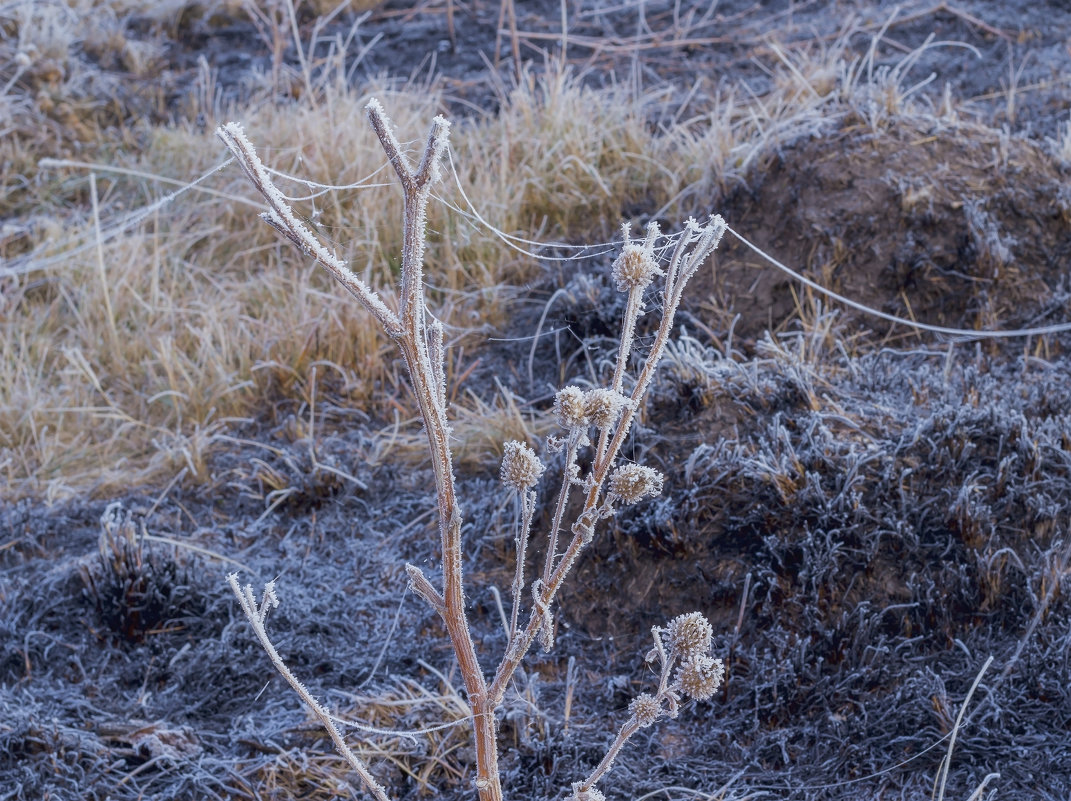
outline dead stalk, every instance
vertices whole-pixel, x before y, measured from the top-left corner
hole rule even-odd
[[[239,125],[230,122],[217,132],[270,205],[263,218],[330,272],[372,315],[397,346],[406,367],[425,430],[435,478],[443,567],[441,591],[416,566],[406,565],[412,589],[435,609],[445,624],[468,696],[475,741],[477,790],[481,801],[502,801],[502,789],[498,769],[495,713],[519,664],[541,632],[548,650],[551,642],[551,606],[567,574],[593,536],[598,521],[614,514],[614,505],[632,503],[660,492],[662,478],[655,470],[635,465],[616,466],[618,455],[664,351],[684,285],[714,249],[726,227],[718,216],[703,227],[690,220],[678,243],[668,266],[657,333],[627,397],[623,394],[635,328],[645,287],[662,271],[655,262],[654,245],[660,233],[652,223],[642,244],[631,244],[625,229],[625,249],[614,265],[615,279],[628,300],[612,388],[585,392],[570,386],[558,394],[563,417],[567,433],[559,445],[566,458],[565,477],[558,495],[542,576],[531,584],[532,607],[525,626],[518,626],[524,591],[523,562],[537,500],[535,489],[544,466],[526,444],[507,442],[501,477],[507,489],[520,493],[521,510],[508,646],[489,685],[478,659],[465,611],[461,533],[463,517],[457,496],[449,443],[444,342],[442,324],[430,319],[425,306],[423,271],[427,206],[448,141],[449,124],[442,116],[434,119],[419,163],[414,167],[403,152],[380,103],[372,99],[367,107],[370,123],[398,177],[404,194],[403,244],[397,313],[303,226],[274,184]],[[292,675],[272,645],[264,628],[268,607],[278,604],[272,585],[266,588],[265,601],[258,607],[249,587],[242,589],[233,575],[229,582],[273,664],[323,723],[336,746],[379,801],[386,801],[385,792],[347,746],[325,710]],[[578,799],[595,798],[594,783],[608,768],[628,737],[644,724],[633,714],[596,772],[573,788]],[[564,554],[556,554],[556,540],[573,484],[584,490],[584,509],[570,528],[572,537]],[[657,700],[675,710],[680,681],[670,685],[670,671],[675,655],[662,652],[663,671]],[[576,460],[592,426],[600,431],[589,473],[583,477]],[[717,661],[702,656],[707,678]]]

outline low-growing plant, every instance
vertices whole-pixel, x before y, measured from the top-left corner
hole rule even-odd
[[[83,564],[80,569],[85,598],[95,609],[104,632],[121,642],[140,643],[149,635],[167,628],[171,624],[179,624],[178,619],[203,614],[205,601],[192,585],[190,571],[177,558],[173,551],[150,547],[144,521],[117,502],[109,505],[101,517],[97,562]]]
[[[443,324],[426,309],[423,269],[427,207],[448,142],[450,124],[441,116],[434,119],[419,163],[414,166],[402,149],[380,104],[374,99],[367,104],[368,117],[404,191],[403,249],[396,311],[339,259],[301,222],[273,182],[239,124],[229,122],[217,131],[270,207],[260,216],[324,268],[367,309],[396,346],[406,367],[425,432],[434,474],[442,555],[442,581],[439,587],[419,568],[407,563],[410,587],[441,616],[463,677],[475,742],[476,786],[481,801],[500,801],[503,796],[498,766],[497,713],[516,670],[537,639],[548,652],[553,647],[553,605],[566,577],[593,538],[597,525],[621,508],[661,494],[663,475],[647,466],[622,461],[620,453],[666,349],[684,287],[717,246],[726,226],[716,214],[704,225],[690,219],[671,245],[669,261],[661,265],[657,253],[662,236],[657,223],[650,223],[642,240],[630,239],[628,224],[623,227],[624,247],[612,265],[612,279],[626,299],[613,375],[608,386],[588,389],[567,385],[556,394],[553,412],[562,431],[546,440],[545,454],[563,460],[562,480],[546,510],[549,518],[542,572],[531,581],[525,575],[526,555],[539,508],[538,487],[546,466],[526,442],[506,441],[499,475],[505,490],[517,498],[519,509],[508,643],[492,673],[481,666],[465,610],[462,540],[462,508],[457,493],[450,447]],[[699,612],[691,612],[653,629],[654,647],[646,658],[658,668],[657,689],[633,698],[627,718],[598,767],[571,786],[574,801],[600,801],[603,797],[596,785],[632,734],[663,717],[676,717],[681,698],[710,699],[722,681],[725,667],[712,653],[712,626]],[[267,584],[258,603],[251,585],[241,586],[236,573],[228,579],[257,637],[277,669],[323,725],[336,747],[377,800],[387,801],[387,792],[346,742],[327,709],[294,676],[273,645],[264,626],[270,609],[280,604],[273,581]],[[645,355],[632,352],[646,291],[658,278],[662,283],[656,329]]]

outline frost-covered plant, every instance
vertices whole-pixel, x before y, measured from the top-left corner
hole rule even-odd
[[[476,785],[481,801],[501,801],[502,791],[498,767],[496,716],[513,675],[537,638],[546,651],[553,647],[552,603],[583,549],[592,541],[597,523],[613,515],[618,507],[659,495],[664,477],[651,467],[619,463],[619,454],[664,352],[685,285],[717,246],[726,226],[718,215],[703,225],[689,219],[663,270],[654,253],[661,231],[651,222],[642,243],[634,243],[624,226],[625,247],[612,266],[614,282],[628,296],[612,385],[585,391],[570,385],[558,392],[553,409],[563,432],[547,439],[547,454],[561,454],[565,464],[556,495],[541,574],[529,584],[524,577],[525,556],[538,503],[536,488],[545,466],[525,443],[506,442],[500,477],[505,488],[519,497],[521,509],[516,537],[516,573],[511,587],[512,611],[508,645],[492,674],[480,665],[465,612],[461,534],[463,514],[457,496],[449,444],[443,327],[425,307],[423,267],[427,205],[448,143],[449,123],[441,116],[434,119],[419,164],[413,165],[403,152],[381,105],[374,99],[367,105],[368,118],[398,177],[404,193],[403,250],[396,312],[304,227],[274,184],[239,124],[229,122],[217,131],[270,207],[260,216],[330,272],[372,315],[396,345],[406,367],[425,430],[434,473],[443,559],[441,587],[436,587],[418,566],[406,565],[411,587],[442,617],[458,663],[470,706],[476,758]],[[572,788],[578,801],[603,797],[595,785],[632,733],[664,716],[675,717],[681,696],[709,699],[723,678],[723,663],[710,655],[712,629],[699,613],[690,613],[654,630],[655,646],[648,659],[661,661],[658,691],[635,698],[629,717],[597,770]],[[271,642],[264,626],[269,608],[279,605],[274,584],[269,583],[259,604],[251,586],[240,587],[236,573],[228,578],[254,631],[275,666],[320,720],[338,749],[377,799],[387,801],[386,791],[347,745],[328,712],[287,668]],[[657,331],[637,371],[629,378],[630,355],[645,290],[657,278],[664,278]],[[565,529],[566,511],[576,493],[583,499],[574,521]],[[558,547],[561,532],[569,532],[564,549]],[[584,448],[591,458],[579,463]]]
[[[660,677],[656,694],[642,693],[633,699],[629,707],[630,717],[623,725],[606,755],[585,781],[574,783],[572,801],[598,801],[604,797],[594,784],[612,767],[613,762],[624,743],[639,729],[649,727],[662,717],[676,718],[682,695],[700,701],[710,699],[720,686],[724,676],[723,660],[710,656],[713,632],[710,624],[698,611],[677,616],[665,627],[653,627],[652,632],[655,646],[647,655],[647,662],[659,661]]]
[[[1058,124],[1057,135],[1055,138],[1047,138],[1046,141],[1054,160],[1062,167],[1066,169],[1071,169],[1071,120]]]

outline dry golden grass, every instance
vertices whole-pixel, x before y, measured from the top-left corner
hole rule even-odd
[[[211,482],[208,455],[235,419],[272,417],[281,401],[307,401],[309,370],[319,364],[325,391],[389,424],[400,404],[399,373],[366,315],[252,213],[259,205],[233,165],[157,207],[156,200],[219,165],[225,152],[210,130],[224,115],[243,121],[268,165],[305,180],[351,188],[321,193],[301,183],[282,181],[290,195],[315,197],[297,207],[372,286],[382,290],[397,265],[401,200],[362,113],[370,91],[348,88],[328,72],[314,93],[286,103],[255,96],[243,108],[219,109],[203,75],[191,95],[189,112],[205,114],[210,123],[111,128],[91,90],[100,82],[70,51],[85,44],[58,13],[30,68],[0,96],[13,121],[0,149],[6,163],[3,209],[11,215],[0,235],[0,282],[0,466],[6,499],[31,494],[55,500],[74,494],[112,495],[131,486],[166,482],[184,468],[186,481]],[[860,89],[859,70],[838,75],[834,66],[846,53],[847,36],[821,48],[771,52],[772,91],[741,102],[730,88],[715,90],[670,116],[664,92],[638,96],[624,88],[592,90],[567,71],[523,75],[515,89],[502,91],[500,113],[463,120],[454,128],[451,157],[469,201],[494,228],[534,239],[591,242],[612,238],[622,216],[637,208],[674,216],[702,207],[779,142],[813,131],[849,109]],[[432,203],[427,264],[434,305],[452,340],[474,358],[489,332],[504,326],[511,286],[535,275],[537,260],[442,203]],[[401,131],[420,130],[443,104],[435,89],[391,90],[375,86]],[[12,37],[1,54],[11,65],[30,35],[17,15],[2,21]],[[911,113],[887,78],[882,90],[883,116]],[[100,169],[40,164],[41,157],[83,155]],[[463,434],[466,407],[483,416],[493,399],[459,398]],[[520,419],[506,405],[498,408],[502,431],[517,436]],[[450,175],[439,191],[451,205],[468,207]],[[485,452],[474,432],[461,449],[472,456]],[[96,26],[106,33],[114,8]],[[93,204],[90,173],[94,174],[99,202]]]
[[[154,129],[142,151],[117,157],[110,165],[138,172],[135,176],[95,170],[99,199],[95,219],[92,202],[36,226],[32,252],[13,261],[0,327],[0,439],[10,495],[41,493],[53,500],[73,492],[115,493],[119,488],[164,479],[186,466],[190,480],[206,481],[205,451],[230,419],[265,414],[281,398],[301,398],[313,363],[332,365],[330,389],[346,403],[383,415],[397,399],[398,374],[381,355],[387,344],[348,299],[337,297],[325,278],[253,216],[237,169],[224,170],[199,185],[212,192],[187,191],[129,228],[124,220],[169,190],[152,175],[188,181],[220,162],[222,150],[211,133],[178,127]],[[460,125],[452,154],[468,196],[485,218],[504,231],[541,231],[548,236],[591,237],[616,224],[622,203],[643,193],[666,198],[676,187],[667,168],[642,155],[653,147],[638,105],[601,103],[562,74],[515,91],[504,114]],[[369,186],[322,194],[302,209],[374,287],[398,267],[400,198],[392,186],[376,184],[384,161],[362,122],[363,94],[326,91],[314,102],[234,111],[258,142],[288,144],[265,151],[266,163],[309,180],[348,186],[374,175]],[[440,315],[460,336],[477,321],[484,330],[502,325],[507,294],[496,289],[530,274],[535,261],[441,205],[433,206],[428,261]],[[400,130],[420,128],[439,103],[435,94],[398,93],[388,98]],[[89,179],[85,168],[45,167],[41,176],[85,196]],[[464,202],[448,185],[442,188],[453,204]],[[495,175],[474,168],[483,164],[502,165]],[[308,196],[309,187],[293,183],[290,192]]]

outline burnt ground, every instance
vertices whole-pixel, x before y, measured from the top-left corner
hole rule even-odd
[[[948,342],[816,301],[728,238],[711,274],[696,279],[677,339],[629,455],[666,471],[667,495],[618,517],[598,539],[563,596],[555,651],[533,656],[507,702],[501,726],[505,783],[511,796],[557,797],[599,760],[631,697],[652,680],[642,663],[651,626],[697,606],[713,620],[730,677],[721,696],[636,739],[602,786],[609,797],[710,795],[729,782],[732,794],[789,799],[929,798],[958,710],[987,657],[992,656],[957,739],[945,797],[966,799],[993,773],[980,798],[1062,799],[1071,794],[1068,568],[1071,509],[1071,368],[1065,335],[997,343]],[[359,481],[317,468],[302,424],[309,410],[281,403],[233,434],[235,448],[212,455],[212,495],[181,484],[53,506],[32,499],[0,507],[0,799],[336,798],[356,785],[257,647],[223,580],[232,569],[256,585],[277,577],[283,603],[269,627],[292,668],[341,712],[380,727],[421,728],[458,716],[452,660],[433,613],[403,589],[406,560],[434,571],[437,558],[426,471],[379,458],[374,431],[328,400],[318,409],[316,455]],[[821,136],[784,143],[718,199],[721,212],[745,235],[837,291],[886,312],[944,326],[1004,328],[1068,320],[1069,178],[1037,150],[1067,116],[1069,90],[1051,79],[1067,70],[1071,16],[1061,4],[906,4],[889,32],[888,59],[922,43],[928,35],[971,43],[983,57],[949,49],[927,50],[916,68],[921,78],[934,70],[975,113],[955,126],[905,120],[876,132],[850,116],[831,121]],[[730,75],[760,91],[766,76],[754,60],[775,30],[789,43],[834,37],[848,12],[880,28],[891,11],[863,5],[720,3],[708,26],[691,23],[688,46],[663,44],[675,4],[647,3],[645,23],[633,5],[576,18],[569,55],[594,80],[670,81],[684,98],[695,74]],[[445,8],[387,4],[360,25],[360,42],[372,43],[353,79],[385,73],[401,80],[442,73],[457,113],[494,112],[496,3],[457,4],[455,51],[445,31]],[[492,584],[506,590],[512,573],[508,504],[499,503],[492,464],[462,474],[471,622],[487,663],[504,645]],[[549,266],[502,338],[531,335],[546,298],[565,288],[547,323],[566,352],[567,377],[589,375],[582,353],[613,341],[615,320],[603,263],[573,271]],[[472,797],[464,725],[414,741],[376,735],[365,752],[378,776],[402,797]],[[219,67],[222,87],[240,95],[243,79],[271,63],[248,23],[193,14],[177,21],[166,59],[171,90],[152,113],[181,114],[179,84],[202,53]],[[553,337],[537,348],[535,384],[528,384],[528,343],[505,344],[472,381],[483,388],[495,374],[524,398],[541,398],[558,380]],[[518,3],[521,57],[554,54],[559,35],[557,3]],[[1012,108],[1000,93],[1016,71],[1023,90]],[[501,80],[509,80],[511,38],[499,41]]]

